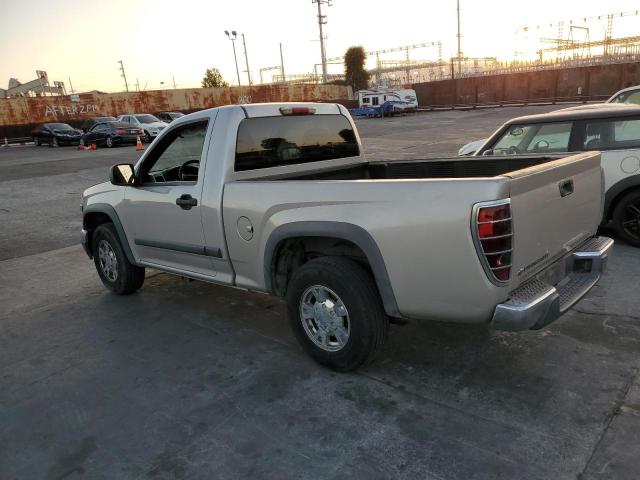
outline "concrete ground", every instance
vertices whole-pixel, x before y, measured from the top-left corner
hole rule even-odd
[[[0,147],[0,465],[0,479],[262,478],[543,479],[638,479],[640,470],[640,300],[637,295],[640,251],[620,243],[615,246],[607,276],[569,313],[544,331],[511,334],[461,326],[422,322],[392,326],[389,344],[379,362],[354,374],[336,374],[315,364],[299,348],[289,330],[283,305],[273,298],[150,272],[143,288],[135,296],[117,297],[104,290],[91,263],[78,245],[80,191],[106,178],[110,164],[136,160],[134,148],[81,152],[70,148]],[[376,159],[453,155],[464,142],[486,136],[508,117],[551,109],[538,107],[431,113],[401,118],[357,121],[368,155]]]

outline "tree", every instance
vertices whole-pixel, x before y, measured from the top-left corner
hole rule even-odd
[[[370,76],[365,68],[366,54],[362,46],[353,46],[347,50],[344,57],[345,73],[346,82],[351,85],[354,91],[366,89],[368,88],[368,81]]]
[[[222,75],[217,68],[210,68],[206,70],[206,71],[202,81],[202,88],[215,87],[229,87],[229,84],[223,79]]]

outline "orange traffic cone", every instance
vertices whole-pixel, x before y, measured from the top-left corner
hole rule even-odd
[[[94,143],[93,145],[92,143],[90,149],[92,150],[96,150],[97,148],[96,144]]]
[[[137,137],[136,147],[136,151],[140,151],[144,150],[144,148],[139,135]]]

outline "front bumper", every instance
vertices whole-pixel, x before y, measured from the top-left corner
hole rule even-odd
[[[496,330],[517,331],[542,328],[556,320],[582,298],[598,281],[605,270],[609,251],[614,243],[612,239],[605,237],[594,237],[575,250],[546,269],[538,275],[513,291],[509,300],[497,306],[491,323]]]
[[[89,238],[88,231],[82,228],[81,233],[81,243],[86,253],[89,257],[89,258],[93,258],[90,246],[89,245]]]

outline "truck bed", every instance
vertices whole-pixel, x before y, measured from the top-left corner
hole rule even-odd
[[[561,156],[498,156],[476,157],[472,159],[456,157],[452,158],[411,160],[405,161],[385,161],[373,162],[321,170],[311,173],[289,175],[277,177],[278,180],[286,179],[291,180],[356,180],[397,179],[462,178],[487,177],[493,177],[520,170],[536,165],[543,164],[561,158]]]

